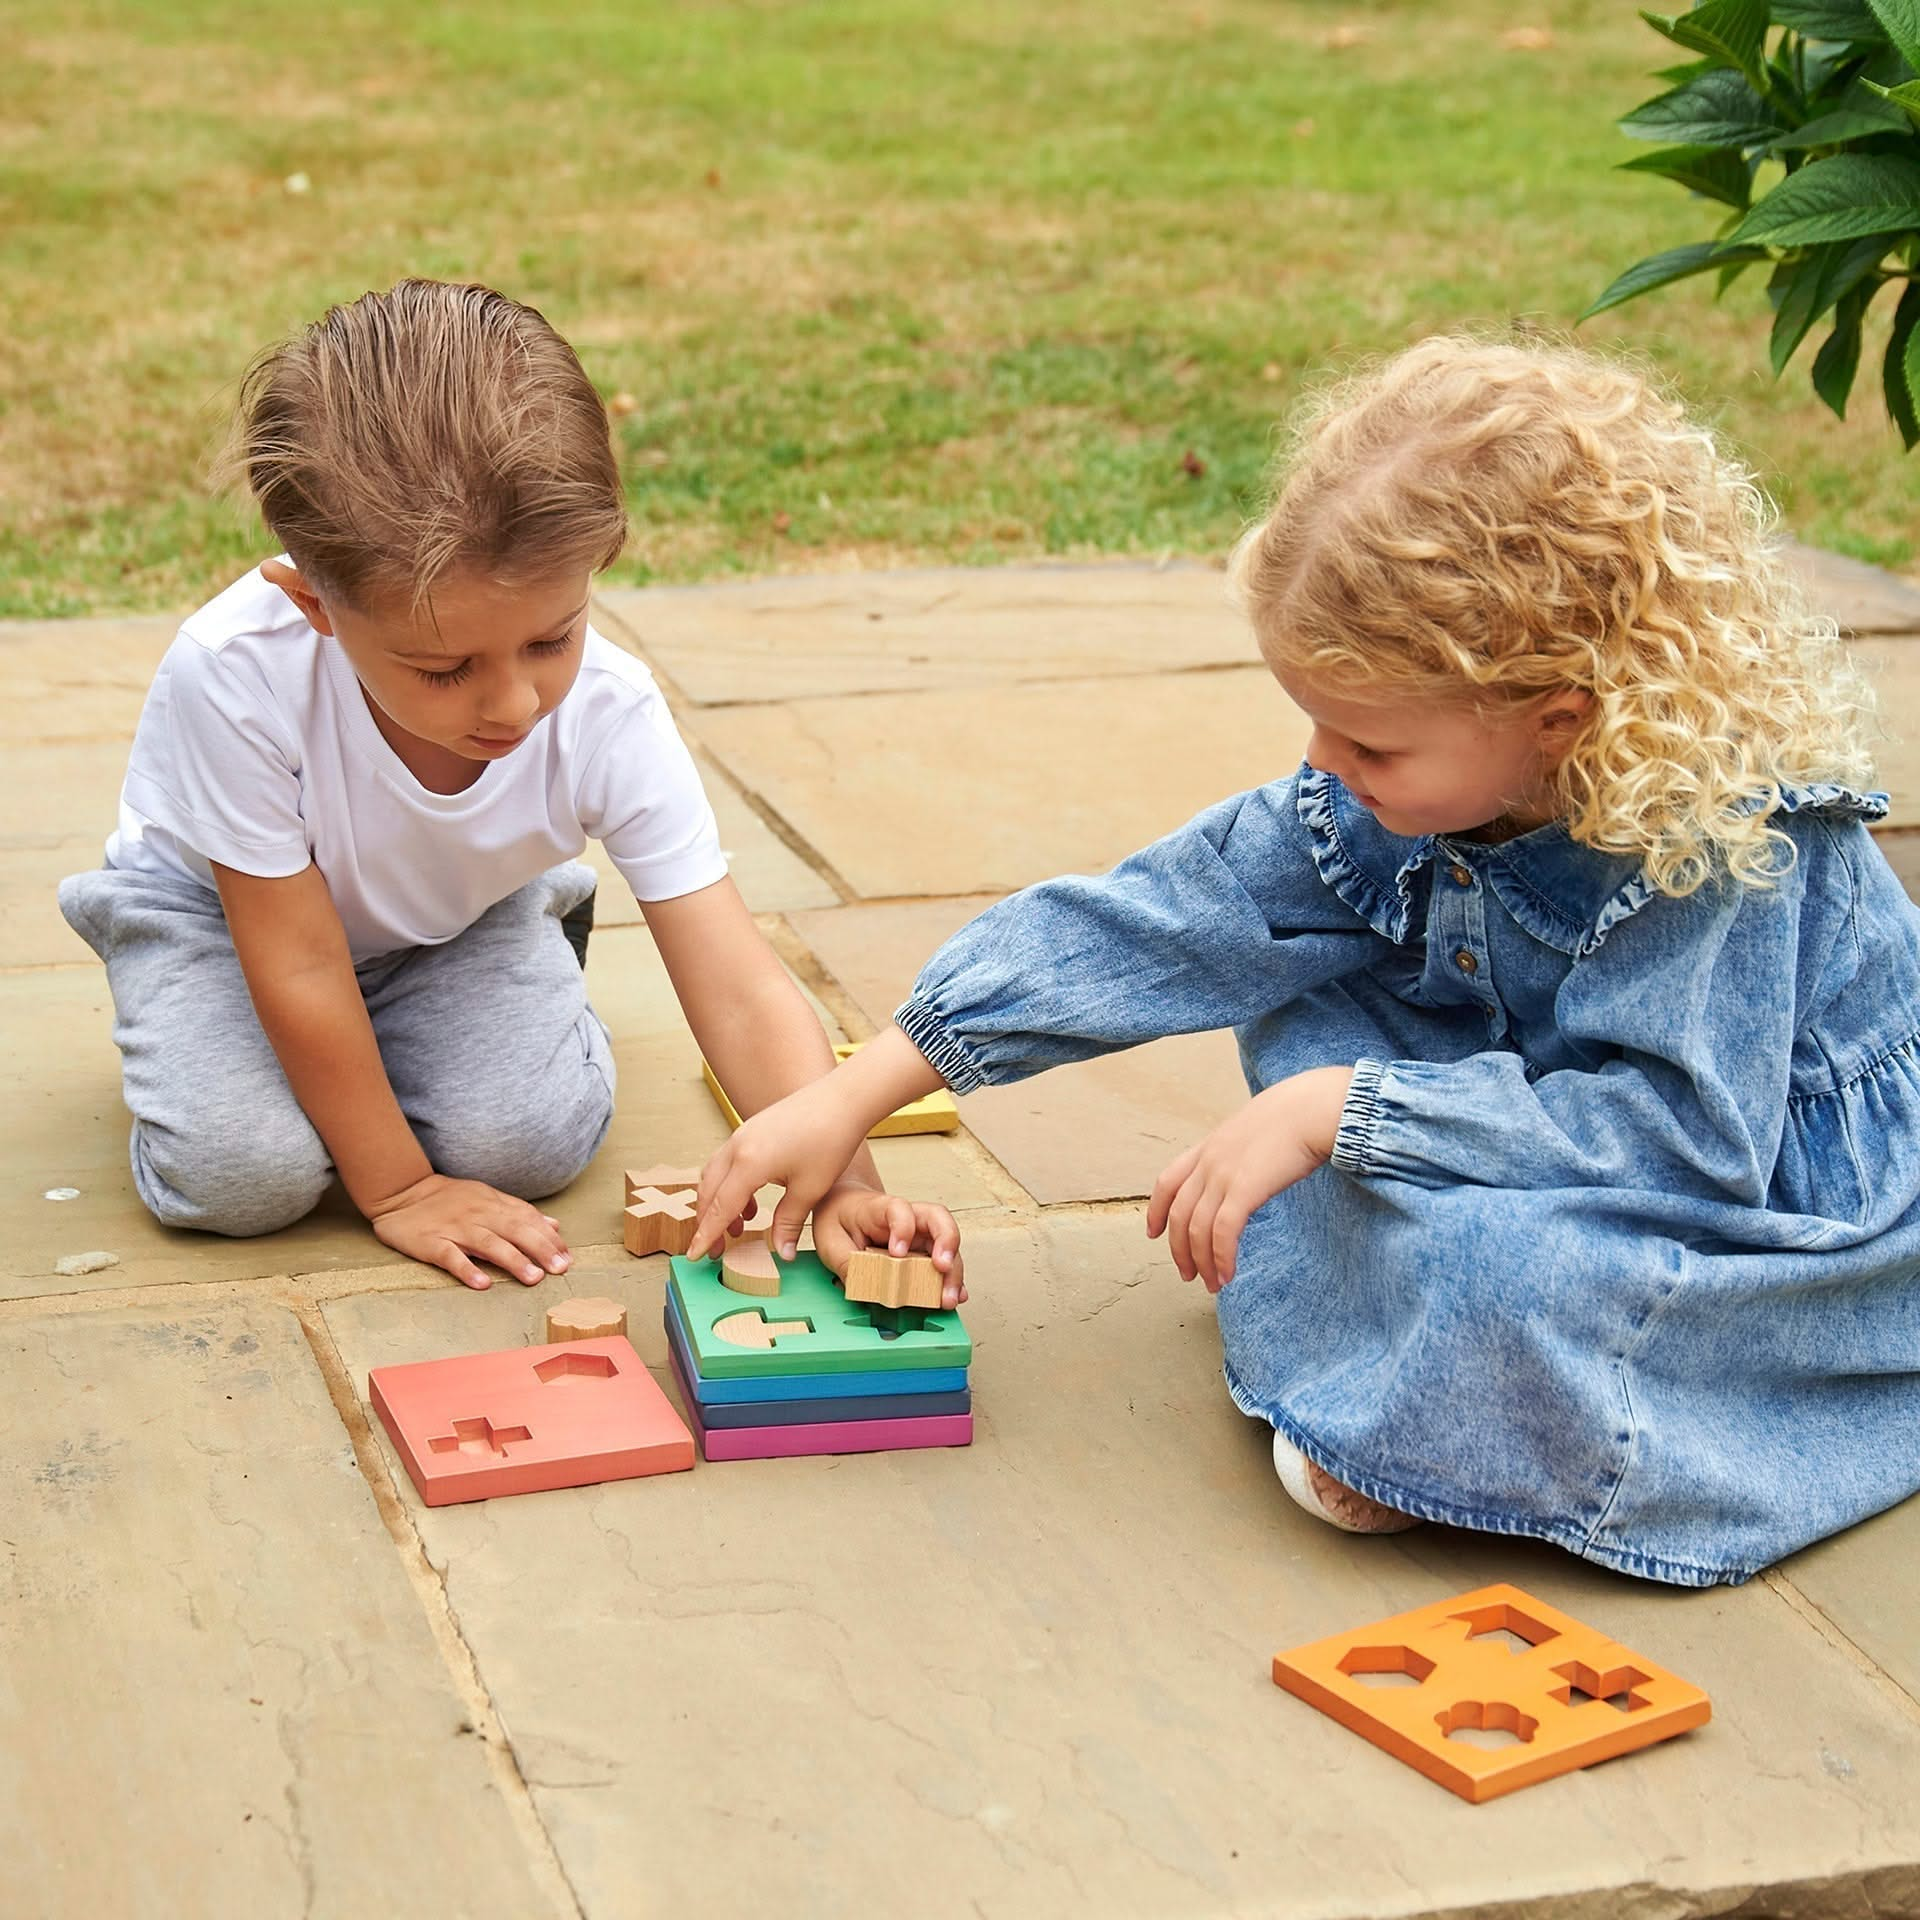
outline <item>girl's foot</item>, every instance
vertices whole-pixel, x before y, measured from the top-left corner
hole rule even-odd
[[[1284,1489],[1300,1507],[1338,1528],[1353,1533],[1381,1534],[1401,1532],[1421,1524],[1419,1519],[1373,1500],[1338,1482],[1291,1443],[1277,1428],[1272,1438],[1275,1469]]]

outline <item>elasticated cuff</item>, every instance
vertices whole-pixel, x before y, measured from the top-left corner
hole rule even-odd
[[[1331,1164],[1347,1172],[1363,1176],[1376,1171],[1372,1163],[1373,1138],[1381,1110],[1381,1082],[1386,1070],[1385,1063],[1364,1059],[1356,1063],[1331,1155]]]
[[[915,995],[896,1009],[893,1019],[954,1093],[968,1093],[989,1084],[988,1077],[931,1003]]]

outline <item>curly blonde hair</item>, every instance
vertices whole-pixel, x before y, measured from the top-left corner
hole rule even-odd
[[[1869,693],[1829,618],[1812,615],[1784,558],[1773,509],[1753,476],[1642,369],[1557,343],[1437,336],[1320,391],[1295,424],[1268,513],[1236,547],[1231,573],[1269,665],[1295,668],[1346,694],[1435,697],[1492,713],[1573,688],[1595,696],[1553,778],[1570,837],[1597,850],[1640,857],[1655,889],[1684,897],[1718,874],[1764,886],[1791,861],[1791,842],[1768,822],[1785,784],[1866,781]]]

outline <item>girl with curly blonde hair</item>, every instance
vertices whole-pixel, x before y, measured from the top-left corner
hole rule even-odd
[[[1237,548],[1233,573],[1266,661],[1313,728],[1299,772],[1221,803],[1101,878],[1066,877],[1012,896],[963,929],[929,962],[887,1036],[745,1126],[705,1172],[701,1242],[764,1180],[787,1184],[774,1235],[786,1241],[875,1117],[942,1082],[961,1092],[1178,1032],[1234,1026],[1254,1098],[1160,1175],[1146,1214],[1182,1274],[1215,1290],[1232,1397],[1272,1426],[1280,1480],[1308,1510],[1354,1531],[1394,1531],[1426,1520],[1550,1540],[1591,1561],[1684,1586],[1733,1581],[1920,1488],[1920,920],[1866,829],[1887,801],[1866,791],[1865,702],[1830,623],[1805,610],[1753,480],[1639,370],[1560,346],[1434,338],[1325,392],[1300,423],[1270,511]]]

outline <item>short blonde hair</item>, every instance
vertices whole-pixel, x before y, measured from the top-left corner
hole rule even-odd
[[[485,287],[411,279],[343,305],[257,358],[243,379],[228,466],[249,488],[268,526],[312,585],[362,611],[397,605],[416,612],[448,574],[470,571],[509,585],[585,566],[594,571],[616,559],[628,534],[624,498],[604,406],[569,345],[538,312]]]
[[[1600,851],[1638,856],[1658,891],[1685,896],[1719,873],[1762,886],[1791,859],[1791,843],[1767,822],[1784,783],[1866,781],[1868,692],[1829,619],[1812,615],[1781,551],[1772,507],[1751,474],[1641,369],[1560,344],[1434,337],[1326,388],[1296,422],[1268,515],[1239,542],[1231,570],[1265,656],[1344,691],[1464,700],[1490,711],[1565,689],[1589,689],[1595,700],[1558,768],[1556,783],[1571,837]]]

